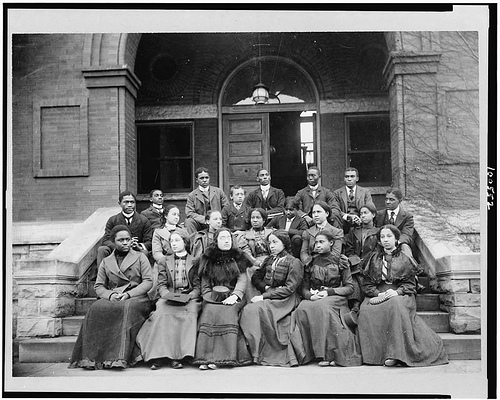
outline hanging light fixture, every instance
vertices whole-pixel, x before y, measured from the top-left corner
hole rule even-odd
[[[253,101],[257,104],[266,104],[269,100],[269,90],[266,85],[262,84],[261,50],[262,45],[260,42],[260,32],[259,35],[259,42],[257,45],[259,49],[259,59],[258,57],[259,65],[259,83],[255,87],[252,95]]]

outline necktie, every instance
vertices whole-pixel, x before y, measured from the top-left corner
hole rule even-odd
[[[205,208],[206,212],[207,212],[211,209],[210,205],[209,194],[208,190],[202,192],[204,198]]]
[[[263,199],[267,200],[268,192],[267,190],[262,192],[263,198]]]
[[[312,192],[312,197],[315,198],[316,198],[316,190],[313,189]]]
[[[352,202],[354,199],[354,194],[353,189],[350,189],[349,196],[349,200]]]
[[[389,222],[389,223],[393,225],[395,224],[395,220],[394,215],[395,217],[395,212],[391,212],[391,216]]]
[[[131,223],[132,217],[125,217],[128,225],[132,224]]]

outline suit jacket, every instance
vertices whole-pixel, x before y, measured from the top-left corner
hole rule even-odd
[[[303,232],[308,228],[307,224],[304,219],[303,219],[298,216],[296,216],[293,220],[288,231],[290,237],[297,235],[301,236]],[[281,229],[285,229],[286,225],[287,218],[284,214],[280,216],[275,216],[266,226],[270,228]]]
[[[153,230],[149,221],[146,217],[135,211],[130,225],[128,225],[124,216],[120,211],[120,213],[109,218],[106,224],[105,231],[102,241],[102,245],[107,246],[114,250],[115,246],[113,242],[110,239],[110,233],[113,227],[120,225],[124,225],[128,226],[132,234],[132,237],[137,237],[139,242],[144,244],[147,250],[151,252],[152,244],[152,238]]]
[[[222,226],[228,228],[232,231],[240,230],[245,231],[250,229],[250,212],[251,208],[244,204],[243,203],[238,211],[232,202],[230,205],[227,205],[223,208],[221,213],[222,217]]]
[[[152,241],[152,255],[156,262],[159,262],[163,256],[173,254],[173,252],[170,246],[169,240],[172,232],[179,232],[183,236],[188,236],[187,230],[178,227],[172,231],[170,231],[165,227],[163,228],[158,228],[154,230]]]
[[[348,209],[348,198],[347,191],[345,185],[333,192],[335,202],[334,207],[337,211],[342,219],[347,213]],[[372,207],[376,209],[374,204],[369,190],[358,185],[356,185],[355,198],[355,205],[358,211],[362,206],[366,205],[371,204]]]
[[[304,231],[302,235],[302,245],[300,253],[300,259],[306,267],[310,262],[314,253],[315,238],[320,232],[319,228],[315,225],[310,228]],[[334,237],[335,241],[332,249],[332,253],[337,260],[342,252],[342,248],[344,235],[342,230],[331,225],[327,223],[324,230],[329,230],[334,233]]]
[[[168,255],[166,263],[158,264],[158,288],[159,296],[161,297],[174,290],[174,282],[173,282],[175,263],[175,258],[174,254]],[[186,273],[189,286],[189,292],[191,292],[193,300],[200,296],[200,281],[197,269],[193,265],[193,258],[189,253],[186,258]]]
[[[161,221],[160,221],[162,214],[162,212],[158,211],[159,210],[151,205],[150,207],[142,211],[141,214],[147,218],[150,222],[153,230],[160,227],[161,225]]]
[[[192,218],[200,224],[205,224],[205,217],[208,211],[205,207],[204,197],[199,188],[197,188],[188,194],[185,209],[186,218]],[[209,198],[211,210],[221,211],[224,206],[229,205],[229,202],[223,190],[217,187],[209,186]]]
[[[412,249],[413,245],[414,225],[414,220],[412,215],[406,211],[400,206],[399,212],[396,218],[395,222],[395,226],[401,231],[401,235],[399,241],[402,244],[408,244]],[[389,224],[389,218],[387,214],[387,210],[382,210],[378,212],[375,221],[375,225],[379,228],[384,225]]]
[[[377,236],[378,228],[374,227],[369,229],[367,232],[364,243],[362,245],[362,231],[361,227],[352,227],[345,236],[345,255],[348,257],[356,255],[361,259],[361,265],[351,265],[351,269],[356,272],[363,269],[364,263],[368,258],[371,253],[377,249],[378,240]]]
[[[263,208],[269,215],[269,219],[273,218],[276,214],[280,214],[284,212],[285,195],[283,190],[270,186],[269,192],[266,200],[264,200],[260,187],[253,191],[247,196],[246,201],[246,205],[252,209],[255,208]]]
[[[315,202],[320,201],[324,201],[333,209],[335,204],[335,200],[332,191],[320,185],[318,187],[316,191],[316,197],[313,197],[311,187],[310,189],[309,185],[304,188],[298,191],[295,196],[299,202],[299,208],[303,213],[308,214],[314,206]]]
[[[104,299],[109,299],[112,293],[116,293],[120,294],[124,292],[129,293],[131,297],[146,296],[153,284],[153,274],[149,260],[143,253],[130,250],[118,268],[118,266],[114,252],[103,260],[99,266],[95,285],[94,286],[97,296]]]

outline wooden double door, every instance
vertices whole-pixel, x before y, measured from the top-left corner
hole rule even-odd
[[[269,113],[258,113],[256,114],[231,114],[223,115],[223,130],[222,134],[223,146],[223,152],[221,160],[223,164],[223,189],[228,193],[230,187],[237,184],[243,186],[248,193],[258,187],[256,177],[259,170],[263,168],[270,170],[270,148]]]

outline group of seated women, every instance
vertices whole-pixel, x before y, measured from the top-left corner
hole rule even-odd
[[[155,230],[153,238],[154,269],[144,254],[130,249],[131,236],[127,225],[116,226],[110,235],[117,248],[99,264],[95,288],[99,299],[88,310],[73,351],[70,367],[101,368],[125,368],[141,361],[156,369],[166,366],[178,369],[189,363],[205,370],[254,364],[274,366],[297,366],[315,361],[320,366],[358,366],[364,364],[391,366],[423,366],[444,364],[448,361],[441,338],[416,314],[416,261],[402,250],[398,242],[400,231],[394,225],[372,226],[376,211],[371,205],[360,208],[361,225],[352,228],[345,238],[343,231],[329,224],[331,209],[325,202],[317,202],[310,213],[315,225],[303,231],[299,257],[292,254],[292,237],[287,230],[264,227],[267,216],[263,209],[254,209],[251,213],[251,230],[233,232],[223,225],[220,211],[212,211],[207,215],[208,230],[189,235],[179,222],[179,208],[172,206],[166,207],[162,227]]]

